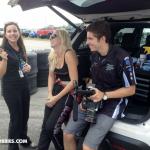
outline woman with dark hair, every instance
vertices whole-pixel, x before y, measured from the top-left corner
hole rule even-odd
[[[24,147],[30,147],[35,148],[35,146],[27,135],[27,124],[29,116],[30,95],[29,90],[26,74],[26,73],[31,71],[31,67],[27,62],[26,50],[21,36],[21,32],[18,25],[14,22],[10,22],[5,24],[4,29],[4,34],[2,44],[2,48],[1,53],[3,53],[3,56],[5,55],[5,57],[2,57],[1,56],[0,64],[3,63],[6,65],[1,66],[1,71],[0,75],[4,77],[2,77],[3,96],[6,103],[8,107],[10,115],[10,119],[8,135],[8,139],[11,139],[12,143],[9,143],[8,150],[19,150],[19,145],[18,147],[17,139],[21,139],[25,141],[25,143],[20,144]]]

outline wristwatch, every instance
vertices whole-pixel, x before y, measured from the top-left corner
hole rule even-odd
[[[108,97],[104,91],[103,99],[104,101],[109,99],[108,98]]]

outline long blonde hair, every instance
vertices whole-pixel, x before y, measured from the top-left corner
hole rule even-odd
[[[61,40],[61,44],[60,47],[61,47],[63,51],[65,51],[69,49],[74,50],[72,48],[71,41],[70,37],[67,31],[63,29],[57,29],[56,31],[58,36]],[[54,71],[54,70],[56,67],[57,61],[57,57],[56,53],[54,49],[51,49],[51,50],[48,57],[49,63],[49,69],[50,71]]]

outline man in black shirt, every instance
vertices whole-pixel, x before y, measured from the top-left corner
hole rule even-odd
[[[128,53],[122,49],[111,45],[109,41],[110,41],[110,28],[108,23],[104,21],[98,21],[91,24],[87,27],[87,43],[92,53],[91,58],[91,67],[92,81],[95,85],[95,94],[89,97],[95,103],[99,102],[103,102],[103,107],[98,111],[96,124],[90,124],[90,127],[87,133],[83,143],[83,150],[97,150],[98,146],[102,141],[105,136],[111,128],[118,117],[123,117],[123,113],[128,102],[127,97],[133,95],[135,92],[135,86],[136,82],[135,78],[134,69],[132,64],[132,60]],[[65,150],[76,150],[75,135],[81,132],[85,127],[87,123],[84,118],[85,118],[86,113],[79,109],[78,116],[78,121],[75,122],[71,117],[64,131],[64,140]]]

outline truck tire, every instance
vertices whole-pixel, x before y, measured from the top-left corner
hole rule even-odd
[[[48,78],[49,68],[48,61],[48,57],[50,50],[43,50],[39,51],[36,51],[37,55],[37,65],[38,69],[37,76],[37,87],[47,87],[48,85]]]
[[[29,52],[31,53],[27,53],[27,56],[28,62],[31,66],[31,70],[27,75],[27,77],[29,85],[30,95],[31,95],[37,92],[37,70],[38,72],[37,65],[37,54],[34,52]]]

